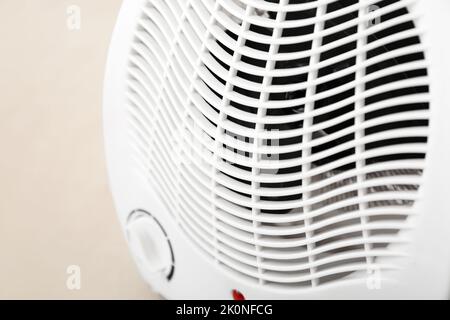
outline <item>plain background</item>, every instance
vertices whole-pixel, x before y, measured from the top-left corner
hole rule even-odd
[[[45,299],[59,298],[66,299],[117,299],[121,298],[138,299],[156,298],[140,278],[129,255],[115,214],[107,180],[103,149],[101,116],[102,84],[108,45],[121,0],[0,0],[0,298]],[[69,291],[66,285],[66,268],[71,265],[81,266],[81,291]],[[81,7],[81,31],[70,31],[67,25],[67,8],[72,5]]]

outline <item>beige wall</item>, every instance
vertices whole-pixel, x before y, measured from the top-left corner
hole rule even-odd
[[[0,298],[152,298],[153,296],[138,276],[129,256],[116,219],[107,183],[103,153],[101,125],[101,99],[102,79],[109,38],[121,0],[0,0]],[[81,291],[71,291],[66,288],[66,268],[70,265],[80,265],[82,273]],[[69,5],[78,5],[81,9],[81,31],[71,32],[66,25],[66,10]]]

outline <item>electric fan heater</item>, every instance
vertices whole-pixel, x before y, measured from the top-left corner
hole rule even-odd
[[[105,79],[104,119],[107,159],[112,190],[121,222],[132,252],[143,278],[163,297],[181,299],[343,299],[447,298],[450,285],[450,128],[448,20],[450,1],[442,0],[125,0],[113,36]]]

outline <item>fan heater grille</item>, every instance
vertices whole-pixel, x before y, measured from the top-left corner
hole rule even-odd
[[[132,144],[139,174],[157,191],[178,223],[194,245],[234,276],[244,277],[262,285],[286,288],[308,288],[351,278],[366,277],[371,270],[391,270],[399,267],[396,259],[404,255],[403,245],[410,241],[408,235],[421,181],[427,144],[429,105],[427,68],[420,33],[408,8],[415,1],[401,0],[309,0],[148,0],[142,10],[129,59],[127,95]]]

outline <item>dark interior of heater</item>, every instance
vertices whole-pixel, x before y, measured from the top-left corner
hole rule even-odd
[[[364,102],[365,106],[381,101],[411,94],[428,92],[428,86],[414,86],[367,97]],[[418,52],[371,64],[365,70],[365,75],[400,64],[424,59],[423,53]],[[365,91],[387,83],[409,78],[419,77],[427,74],[426,68],[394,74],[365,83]],[[374,119],[381,116],[407,111],[428,109],[429,105],[424,103],[403,104],[364,114],[365,120]],[[427,120],[417,120],[386,123],[365,129],[364,135],[401,128],[428,126]],[[420,39],[415,36],[388,44],[368,51],[365,58],[369,59],[389,51],[421,43]],[[374,41],[415,27],[413,21],[408,21],[369,35],[366,40],[369,44]],[[426,142],[426,137],[409,137],[407,138],[393,138],[364,145],[365,150],[398,144]],[[355,88],[353,88],[314,102],[315,110],[340,102],[355,95]],[[354,56],[348,59],[319,69],[318,78],[355,66],[358,57]],[[355,139],[355,134],[351,133],[328,141],[312,148],[312,156]],[[355,80],[356,74],[351,73],[347,75],[319,85],[315,89],[317,94],[342,86]],[[312,124],[318,124],[351,112],[356,108],[352,103],[314,118]],[[357,41],[351,41],[320,54],[320,62],[356,49]],[[365,159],[367,164],[403,159],[424,159],[424,153],[405,154],[399,153],[386,156]],[[322,46],[353,35],[359,31],[356,21],[354,26],[326,36],[320,40]],[[355,125],[354,118],[313,133],[313,139],[336,133]],[[313,167],[320,167],[356,153],[355,148],[350,148],[341,152],[320,159],[313,163]],[[276,77],[272,79],[272,85],[292,84],[308,81],[308,73],[284,77]],[[306,89],[293,92],[271,93],[269,100],[286,101],[305,97]],[[312,40],[293,44],[279,46],[279,53],[309,51],[312,46]],[[291,108],[267,109],[267,116],[295,115],[303,112],[305,106],[299,105]],[[326,21],[324,30],[358,18],[358,10]],[[295,68],[310,65],[310,57],[291,61],[276,61],[275,69]],[[282,37],[309,35],[314,33],[314,24],[299,28],[283,29]],[[285,20],[299,20],[316,17],[316,8],[308,10],[288,13]],[[303,121],[289,123],[265,125],[264,130],[291,130],[303,127]],[[327,5],[326,12],[330,13],[358,3],[358,0],[338,0]],[[281,183],[261,183],[260,188],[281,188],[301,186],[303,180],[299,180]],[[267,66],[265,61],[242,55],[241,61],[259,68]],[[381,16],[381,23],[390,19],[409,13],[405,7]],[[246,39],[245,45],[263,52],[268,52],[271,46]],[[238,71],[237,77],[260,84],[264,83],[262,77]],[[298,194],[285,197],[261,197],[261,200],[276,201],[285,201],[302,199],[303,194]],[[234,86],[233,91],[258,100],[261,93]],[[251,24],[250,31],[268,36],[273,34],[272,29]],[[277,142],[279,146],[303,143],[303,136],[292,137]],[[242,111],[257,115],[258,109],[231,101],[232,106]],[[228,116],[226,119],[250,130],[255,129],[255,124]],[[302,158],[302,150],[278,155],[280,160]],[[280,169],[277,174],[281,175],[291,173],[302,172],[302,166]],[[354,161],[332,170],[337,173],[356,168]],[[400,0],[384,0],[375,4],[381,8],[392,5]],[[291,210],[262,210],[262,213],[279,214],[287,213]],[[217,39],[218,44],[231,56],[235,53]],[[239,36],[227,29],[227,36],[236,41]],[[289,4],[315,2],[310,0],[290,0]],[[235,164],[231,164],[239,169],[251,172],[252,168]],[[229,66],[213,55],[213,56],[222,67],[229,71]],[[250,181],[241,180],[222,172],[225,175],[242,183],[250,185]],[[277,12],[264,12],[271,19],[276,19]],[[225,80],[209,70],[221,83],[225,84]],[[222,95],[209,88],[222,100]],[[252,158],[252,153],[245,153],[246,157]],[[277,4],[280,0],[266,0]],[[265,145],[270,145],[272,141],[265,141]],[[247,143],[252,143],[249,138],[245,138]],[[243,196],[250,197],[250,195],[239,193]]]

